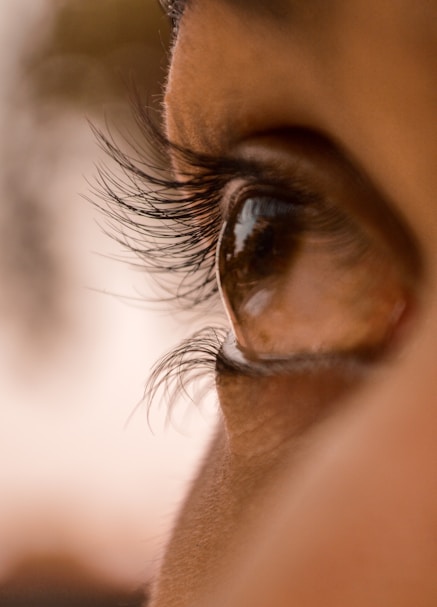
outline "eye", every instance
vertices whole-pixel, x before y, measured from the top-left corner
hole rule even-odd
[[[383,349],[389,344],[407,310],[408,290],[400,262],[383,237],[368,224],[362,215],[355,217],[352,211],[326,196],[310,193],[304,189],[295,188],[288,191],[261,185],[241,188],[233,198],[232,209],[222,230],[218,250],[218,276],[223,299],[239,346],[250,359],[281,358],[296,354],[357,352],[373,354]]]

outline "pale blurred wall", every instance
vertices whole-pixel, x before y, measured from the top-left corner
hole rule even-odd
[[[183,424],[183,431],[164,427],[165,408],[151,417],[156,434],[150,433],[144,409],[139,408],[126,427],[126,421],[141,398],[150,365],[182,334],[180,322],[169,313],[153,313],[137,300],[151,291],[145,276],[114,260],[121,250],[102,233],[96,212],[81,195],[89,195],[99,153],[86,118],[103,125],[103,115],[127,116],[125,83],[134,75],[154,84],[164,74],[166,25],[152,0],[133,2],[125,0],[0,0],[0,128],[1,134],[0,191],[0,418],[0,582],[24,558],[68,554],[95,570],[126,583],[146,579],[153,568],[194,463],[208,435],[212,417],[192,413],[190,421]],[[125,15],[130,6],[133,26],[131,52],[129,56],[129,18],[121,26],[115,15]],[[143,15],[144,32],[151,32],[151,40],[141,38],[138,15]]]

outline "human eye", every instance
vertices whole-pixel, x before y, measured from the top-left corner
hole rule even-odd
[[[386,205],[363,180],[332,158],[332,153],[318,154],[316,161],[310,145],[291,146],[285,153],[281,150],[281,167],[273,179],[271,167],[264,177],[261,168],[257,182],[237,182],[227,196],[227,215],[220,234],[217,257],[218,273],[221,293],[240,352],[250,361],[265,361],[300,356],[324,356],[333,354],[370,360],[387,351],[399,334],[412,306],[414,274],[412,256],[405,256],[406,249],[414,249],[401,225],[389,211]],[[378,207],[385,209],[374,221]],[[310,164],[304,157],[308,154],[313,157]],[[335,174],[335,180],[329,177],[330,172]],[[292,159],[282,160],[288,154]]]
[[[336,148],[320,136],[304,132],[286,132],[257,138],[220,157],[199,153],[170,143],[144,113],[141,117],[144,134],[154,143],[153,156],[136,158],[119,150],[111,141],[100,136],[101,143],[120,166],[124,180],[102,172],[100,177],[107,203],[106,212],[114,222],[120,239],[140,258],[142,268],[158,280],[164,299],[190,312],[199,308],[201,321],[205,326],[159,361],[152,372],[147,394],[149,402],[161,388],[171,404],[192,380],[216,372],[221,363],[242,373],[274,374],[303,361],[316,365],[331,360],[375,361],[397,343],[414,307],[421,270],[415,239],[387,202]],[[219,308],[227,312],[228,323]]]

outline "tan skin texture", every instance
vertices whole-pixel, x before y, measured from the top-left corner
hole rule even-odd
[[[171,139],[198,150],[234,154],[261,133],[272,135],[285,150],[296,126],[324,135],[371,183],[380,198],[385,200],[416,240],[394,256],[415,303],[391,354],[363,369],[338,366],[260,378],[218,372],[217,381],[222,418],[203,465],[182,510],[155,589],[154,607],[264,607],[309,606],[389,607],[437,605],[437,402],[436,392],[437,329],[437,134],[436,130],[437,4],[435,0],[285,0],[276,16],[262,0],[248,10],[244,1],[193,0],[184,16],[174,51],[166,98],[167,131]],[[409,260],[417,254],[424,271],[411,271]],[[379,238],[392,243],[389,227],[383,227]]]

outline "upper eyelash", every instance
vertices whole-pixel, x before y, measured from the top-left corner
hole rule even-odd
[[[215,269],[216,246],[222,222],[222,216],[220,203],[224,187],[237,176],[254,174],[254,169],[250,164],[235,159],[205,155],[173,144],[163,135],[150,110],[136,103],[136,116],[138,125],[148,146],[131,141],[129,145],[132,153],[123,152],[111,136],[107,136],[97,129],[93,129],[100,145],[121,170],[121,176],[117,175],[104,165],[98,169],[98,185],[95,189],[101,203],[96,203],[110,221],[113,237],[139,257],[145,270],[156,277],[163,293],[160,301],[177,301],[182,308],[190,308],[211,299],[218,291]],[[188,168],[176,179],[171,169],[170,155],[180,160],[180,165]],[[179,277],[178,285],[174,285],[174,275]]]
[[[143,268],[156,276],[166,296],[159,299],[176,302],[182,307],[192,310],[193,306],[212,298],[218,291],[215,269],[216,245],[222,222],[220,200],[223,187],[237,170],[236,163],[227,159],[213,158],[176,146],[167,140],[154,120],[151,111],[141,105],[135,97],[135,114],[140,131],[145,137],[146,145],[130,141],[131,154],[122,151],[111,136],[107,136],[91,125],[99,144],[122,171],[119,177],[104,166],[98,169],[97,185],[94,189],[99,199],[90,199],[110,220],[112,237],[139,256]],[[179,393],[187,394],[190,386],[210,376],[215,369],[217,356],[227,329],[208,327],[185,340],[157,362],[148,379],[143,399],[149,412],[158,395],[164,396],[170,415]],[[184,174],[182,181],[174,176],[171,168],[170,153],[183,161],[184,166],[193,167]],[[175,291],[171,278],[175,274],[181,277]]]
[[[319,200],[319,196],[302,183],[284,183],[254,162],[245,159],[204,154],[177,145],[167,139],[156,122],[150,109],[142,105],[138,98],[134,100],[136,122],[148,146],[129,141],[132,154],[123,151],[112,138],[95,129],[96,136],[101,146],[122,171],[118,177],[106,167],[100,167],[98,174],[99,188],[97,193],[104,204],[97,204],[111,221],[112,235],[120,243],[131,250],[141,261],[141,267],[155,276],[163,294],[159,301],[177,302],[180,307],[189,309],[211,299],[218,291],[215,266],[217,243],[223,222],[222,199],[225,188],[233,179],[242,178],[247,185],[263,183],[288,190],[303,205]],[[335,205],[330,211],[323,214],[324,225],[319,227],[338,237],[340,216],[344,224],[344,216],[334,212]],[[171,168],[171,159],[178,161],[178,165],[185,167],[184,173],[176,177]],[[176,286],[174,280],[175,275],[178,279]]]

